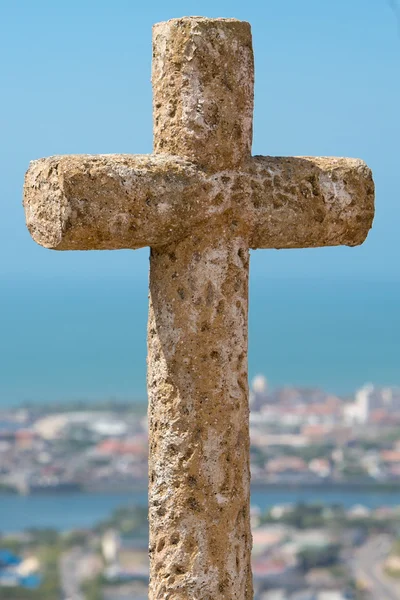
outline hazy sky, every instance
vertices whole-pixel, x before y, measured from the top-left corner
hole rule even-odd
[[[254,153],[282,155],[344,155],[364,158],[373,170],[377,188],[377,213],[373,230],[363,248],[256,252],[252,262],[253,277],[268,274],[285,277],[309,275],[399,278],[399,244],[398,225],[400,218],[398,179],[399,170],[400,44],[397,22],[389,0],[333,0],[195,1],[72,0],[56,2],[49,0],[0,0],[0,155],[1,163],[0,276],[37,277],[58,273],[68,277],[134,273],[147,278],[147,250],[138,252],[54,253],[39,248],[31,240],[25,228],[21,200],[24,173],[31,159],[54,154],[75,153],[149,153],[152,147],[151,87],[151,27],[154,22],[183,15],[230,16],[250,21],[253,30],[256,70]]]

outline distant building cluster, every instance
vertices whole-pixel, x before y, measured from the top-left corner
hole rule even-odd
[[[24,494],[51,491],[65,492],[83,489],[93,491],[105,489],[122,490],[129,489],[138,482],[143,483],[147,477],[147,427],[145,415],[132,416],[127,409],[122,412],[87,410],[74,412],[51,413],[43,412],[39,414],[27,410],[9,411],[0,416],[0,485],[15,489]]]
[[[313,484],[347,485],[400,484],[400,390],[395,388],[379,388],[369,385],[362,387],[350,398],[342,398],[317,389],[288,387],[270,390],[264,377],[258,375],[251,384],[250,403],[251,464],[253,483],[270,485]],[[0,486],[15,489],[25,494],[52,490],[62,491],[80,490],[125,490],[146,485],[148,452],[146,408],[132,410],[132,406],[115,404],[101,410],[86,405],[79,410],[59,410],[55,407],[8,410],[0,412]]]
[[[334,489],[400,490],[400,390],[366,385],[349,398],[342,398],[320,390],[291,387],[269,390],[266,378],[259,376],[252,381],[250,424],[252,483],[264,489],[330,486]],[[256,600],[377,600],[389,586],[393,598],[400,598],[395,586],[400,574],[399,507],[370,509],[363,506],[354,507],[283,504],[277,504],[263,513],[257,506],[252,506],[253,553],[252,557]],[[148,446],[146,407],[110,403],[107,407],[87,404],[76,408],[49,406],[0,411],[0,489],[25,494],[76,491],[119,491],[147,488]],[[29,543],[17,538],[18,553],[9,546],[10,538],[0,537],[0,596],[13,588],[38,592],[52,584],[63,597],[84,600],[83,590],[90,590],[87,597],[106,600],[147,597],[148,571],[148,543],[146,510],[132,507],[117,512],[113,518],[91,530],[58,534],[54,531],[55,541],[49,542],[47,534],[29,532]],[[53,559],[60,565],[55,574]],[[42,597],[54,599],[54,592]]]
[[[252,525],[253,541],[252,564],[255,600],[377,600],[379,592],[389,586],[396,595],[396,579],[390,580],[384,571],[391,568],[397,577],[400,572],[400,556],[391,552],[395,538],[400,511],[400,507],[370,510],[363,506],[355,506],[346,510],[338,506],[300,505],[286,504],[274,506],[263,514],[257,507],[252,507]],[[100,549],[101,565],[98,572],[101,576],[102,596],[108,600],[118,600],[122,597],[146,598],[149,572],[148,549],[148,538],[134,529],[127,532],[124,524],[129,514],[124,512],[111,528],[106,528],[101,534],[98,545]],[[369,576],[371,565],[377,571],[375,587],[371,583]],[[130,519],[135,520],[133,510]]]
[[[328,483],[344,485],[400,482],[400,390],[396,388],[378,388],[368,384],[355,392],[354,398],[342,398],[317,389],[308,389],[291,387],[269,390],[266,379],[258,375],[252,383],[250,397],[251,406],[250,421],[250,433],[252,448],[252,469],[253,481],[262,481],[270,483]]]

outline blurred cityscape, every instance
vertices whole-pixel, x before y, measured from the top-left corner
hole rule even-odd
[[[281,600],[400,599],[400,389],[364,386],[351,397],[343,398],[320,390],[289,387],[270,390],[264,377],[258,376],[252,381],[250,422],[251,436],[253,567],[256,600]],[[133,502],[116,510],[90,527],[21,528],[0,530],[0,599],[83,600],[127,600],[147,598],[148,564],[147,508],[135,502],[135,493],[147,488],[147,424],[145,404],[126,404],[109,401],[48,406],[35,405],[0,411],[0,496],[23,495],[29,497],[52,494],[55,499],[91,495],[94,504],[98,493],[131,492]],[[286,501],[299,490],[308,490],[307,501]],[[382,501],[377,505],[369,501],[378,490]],[[279,501],[275,491],[286,490],[286,500]],[[315,501],[322,489],[326,502]],[[355,492],[362,501],[348,502]],[[67,502],[68,511],[73,512],[79,508]],[[335,501],[329,501],[330,492],[336,493]]]

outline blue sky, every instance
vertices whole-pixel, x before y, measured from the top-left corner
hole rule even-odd
[[[1,188],[0,251],[0,278],[39,278],[60,274],[68,278],[134,274],[141,279],[147,278],[147,250],[128,252],[53,253],[37,247],[31,240],[25,228],[21,200],[24,173],[31,159],[54,154],[77,153],[151,153],[152,134],[150,69],[151,65],[151,27],[154,22],[183,15],[230,16],[252,23],[256,68],[255,115],[253,152],[259,154],[292,155],[334,155],[362,157],[373,169],[377,190],[377,212],[373,230],[364,246],[356,249],[338,248],[329,249],[256,252],[252,260],[252,277],[338,277],[399,279],[399,234],[400,209],[398,188],[400,124],[400,38],[395,15],[388,0],[267,0],[260,2],[205,0],[201,2],[172,0],[141,3],[125,0],[70,0],[62,2],[47,0],[3,0],[0,4],[0,132]]]
[[[36,399],[115,396],[145,398],[145,375],[148,250],[111,252],[51,252],[34,244],[26,229],[21,202],[24,173],[31,159],[55,154],[78,153],[149,153],[152,147],[151,87],[151,26],[155,22],[182,15],[231,16],[252,22],[256,69],[254,153],[277,155],[338,155],[364,158],[373,170],[377,190],[375,223],[366,243],[357,249],[339,248],[253,252],[251,264],[249,373],[265,372],[273,385],[286,383],[316,385],[347,392],[369,380],[383,384],[399,384],[400,324],[398,309],[400,298],[399,238],[400,50],[399,28],[389,0],[224,0],[135,2],[131,0],[0,0],[0,171],[1,175],[0,212],[0,403]]]

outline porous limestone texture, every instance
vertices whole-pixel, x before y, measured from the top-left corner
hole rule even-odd
[[[33,161],[26,175],[24,198],[27,225],[35,241],[45,247],[60,250],[76,250],[138,248],[145,246],[159,246],[178,241],[206,223],[213,228],[215,219],[234,210],[247,225],[249,248],[295,248],[362,244],[370,228],[374,214],[374,188],[371,172],[364,162],[359,159],[298,157],[294,158],[252,157],[238,169],[211,173],[178,156],[161,155],[89,155],[59,156]]]
[[[239,166],[251,153],[253,106],[254,66],[250,23],[231,19],[211,19],[193,17],[170,20],[153,26],[153,59],[152,68],[154,135],[154,151],[179,155],[215,171]]]
[[[248,401],[247,364],[249,224],[231,204],[230,179],[222,181],[222,176],[211,177],[217,171],[232,171],[250,158],[253,102],[253,59],[249,24],[232,20],[194,18],[173,20],[153,28],[154,152],[183,155],[203,168],[207,179],[213,182],[213,201],[216,214],[178,242],[150,249],[150,298],[148,345],[149,441],[150,599],[199,600],[251,600],[253,596],[251,568],[249,406]]]
[[[251,157],[254,67],[249,24],[230,19],[191,17],[162,22],[153,28],[154,155],[57,156],[32,162],[25,178],[24,201],[27,223],[34,240],[46,247],[61,250],[117,249],[150,246],[150,302],[148,332],[150,566],[149,600],[250,600],[253,596],[250,562],[251,555],[247,348],[248,274],[250,248],[295,248],[345,244],[351,246],[364,242],[374,216],[374,188],[370,169],[359,159],[297,157],[293,158]]]
[[[179,239],[190,231],[191,217],[197,206],[201,207],[212,200],[207,181],[202,188],[197,168],[183,159],[159,155],[75,155],[69,156],[57,156],[32,162],[26,176],[24,198],[27,225],[35,241],[46,247],[61,250],[111,249],[132,248],[162,244],[174,239]]]
[[[148,330],[148,377],[150,456],[149,462],[150,582],[149,599],[171,598],[175,600],[200,599],[232,599],[249,600],[253,598],[250,558],[251,554],[250,501],[247,359],[248,272],[249,252],[246,230],[234,214],[211,227],[200,229],[177,243],[151,250],[150,287],[150,306]]]

